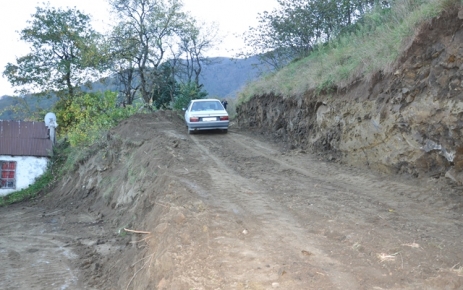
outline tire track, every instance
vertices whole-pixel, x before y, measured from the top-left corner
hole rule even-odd
[[[371,282],[371,287],[380,287],[381,283],[386,284],[381,263],[376,271],[371,265],[379,262],[375,256],[399,248],[401,253],[421,262],[414,264],[410,264],[408,269],[399,271],[404,265],[397,262],[394,269],[405,278],[421,271],[438,274],[434,262],[437,258],[426,252],[420,254],[403,246],[418,241],[423,249],[435,247],[448,247],[449,254],[442,253],[441,271],[452,274],[451,266],[459,263],[459,258],[449,253],[460,252],[453,239],[463,239],[461,215],[448,209],[444,194],[431,186],[426,187],[394,180],[362,170],[319,161],[310,155],[302,154],[283,154],[271,146],[251,138],[230,132],[227,137],[215,138],[208,136],[199,136],[192,138],[194,142],[202,152],[202,157],[212,159],[218,170],[208,170],[219,191],[241,184],[243,189],[235,191],[240,195],[228,198],[231,202],[243,205],[250,216],[255,215],[262,226],[270,232],[281,232],[281,228],[287,228],[283,235],[307,238],[312,241],[312,246],[321,252],[330,253],[332,257],[358,253],[355,248],[374,256],[366,260],[352,256],[353,263],[364,273],[370,269],[378,282]],[[324,246],[316,242],[320,235],[331,240]],[[266,220],[279,226],[268,228]],[[281,220],[275,222],[275,216],[280,216]],[[307,230],[315,235],[307,236]],[[225,172],[228,176],[224,177],[220,172]],[[310,221],[305,219],[309,215]],[[299,229],[306,228],[305,232]]]
[[[48,228],[54,224],[47,224],[42,222],[39,215],[31,214],[32,209],[26,209],[22,211],[17,210],[0,212],[0,219],[2,222],[0,228],[0,289],[81,289],[78,283],[77,274],[71,267],[71,261],[77,257],[68,246],[72,238],[71,236],[55,234]],[[49,213],[42,216],[52,216],[57,213]]]
[[[230,259],[230,262],[240,258],[244,259],[249,255],[255,256],[253,260],[248,262],[250,269],[261,267],[266,264],[277,264],[283,269],[290,259],[294,265],[290,267],[292,273],[301,273],[310,271],[312,275],[320,272],[326,279],[327,289],[359,289],[359,286],[346,268],[337,261],[328,257],[318,246],[318,238],[305,231],[303,226],[283,207],[270,198],[267,193],[268,189],[262,185],[246,178],[230,168],[220,157],[213,153],[214,142],[193,135],[191,138],[200,152],[204,163],[208,164],[207,170],[211,178],[212,184],[210,189],[195,187],[202,192],[208,192],[208,202],[221,211],[225,211],[233,214],[239,223],[243,224],[244,229],[250,233],[247,243],[238,249],[234,247],[236,241],[222,241],[222,246],[235,253]],[[261,260],[265,258],[278,256],[284,250],[292,249],[291,256],[279,258],[273,261]],[[304,285],[293,280],[286,283],[287,289],[303,289]],[[220,193],[232,191],[233,195],[224,195]],[[304,253],[311,256],[307,259]]]

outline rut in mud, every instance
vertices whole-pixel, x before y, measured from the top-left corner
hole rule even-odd
[[[111,131],[102,143],[76,165],[76,172],[60,181],[53,190],[34,201],[0,209],[0,289],[353,289],[461,289],[463,285],[463,252],[461,248],[463,217],[463,200],[461,188],[442,183],[440,179],[411,179],[382,175],[335,163],[329,163],[301,150],[288,150],[257,132],[241,129],[233,123],[227,135],[213,131],[189,136],[180,116],[168,111],[133,116]]]

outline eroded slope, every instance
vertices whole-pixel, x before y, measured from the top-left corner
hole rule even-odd
[[[391,73],[379,72],[371,79],[359,80],[348,88],[343,88],[332,94],[326,95],[316,95],[310,91],[302,98],[283,98],[279,96],[257,96],[239,108],[238,122],[242,128],[258,128],[266,134],[284,142],[294,148],[301,148],[325,155],[330,160],[337,160],[363,168],[367,167],[382,172],[420,177],[448,177],[452,182],[463,183],[463,81],[462,67],[463,63],[463,11],[456,9],[446,13],[421,26]]]

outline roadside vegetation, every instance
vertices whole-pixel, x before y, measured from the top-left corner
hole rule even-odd
[[[48,188],[52,184],[53,180],[53,174],[51,169],[49,168],[45,173],[36,180],[36,182],[27,188],[7,195],[0,198],[0,207],[26,200],[35,198],[38,195],[44,190]]]
[[[58,142],[48,171],[29,188],[14,193],[0,199],[0,205],[7,204],[34,197],[71,169],[95,148],[109,129],[135,113],[160,109],[181,109],[192,99],[205,97],[208,93],[203,91],[199,78],[203,67],[208,61],[204,54],[219,41],[216,28],[199,22],[183,10],[183,3],[179,0],[108,0],[117,21],[111,31],[104,35],[92,29],[90,16],[83,13],[76,8],[60,9],[44,4],[38,6],[25,27],[19,33],[20,39],[30,44],[30,52],[7,64],[2,74],[15,88],[20,100],[25,96],[56,100],[51,110],[56,114],[58,126]],[[29,101],[17,101],[8,110],[24,116],[23,120],[42,121],[49,109],[43,109],[39,106],[32,107]],[[90,85],[109,76],[116,80],[113,91],[93,91]]]
[[[110,86],[112,90],[117,92],[114,105],[135,106],[142,105],[151,109],[180,108],[191,99],[204,97],[207,93],[198,79],[209,59],[204,54],[219,41],[216,27],[201,23],[184,11],[183,4],[181,0],[108,0],[116,21],[111,30],[105,34],[99,33],[92,28],[90,16],[83,13],[76,8],[54,8],[47,4],[37,7],[24,29],[19,32],[20,39],[30,45],[30,52],[7,64],[2,75],[10,82],[19,96],[28,96],[33,95],[39,98],[57,98],[53,110],[58,117],[58,124],[65,129],[61,134],[66,133],[68,127],[73,126],[72,116],[77,106],[88,108],[93,84],[109,77],[114,81]],[[29,120],[42,120],[46,112],[37,108],[30,110],[25,101],[15,107],[23,105]]]
[[[321,38],[304,57],[293,60],[283,67],[249,84],[239,92],[238,104],[247,101],[255,95],[261,95],[272,94],[284,97],[295,96],[301,96],[308,91],[329,93],[333,91],[347,86],[357,79],[371,76],[377,72],[390,72],[398,57],[408,44],[407,40],[411,38],[420,24],[431,19],[446,10],[453,9],[463,4],[462,0],[396,0],[384,5],[378,5],[363,15],[354,23],[344,29],[339,29],[340,33],[327,39]]]
[[[117,94],[113,92],[106,92],[104,93],[88,93],[78,98],[73,99],[66,111],[58,111],[63,115],[58,115],[60,119],[66,121],[67,126],[61,129],[65,134],[62,133],[54,149],[47,171],[41,176],[29,187],[0,198],[0,206],[2,206],[34,198],[41,194],[50,190],[54,183],[67,173],[76,169],[76,165],[87,159],[91,154],[100,149],[104,139],[107,135],[107,131],[121,121],[138,112],[144,112],[143,107],[135,105],[124,107],[120,107],[116,106],[116,100]]]

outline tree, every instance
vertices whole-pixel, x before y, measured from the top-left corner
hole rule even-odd
[[[155,93],[157,84],[156,80],[160,75],[158,68],[163,62],[167,60],[167,52],[175,38],[177,33],[184,25],[188,18],[181,10],[182,6],[181,1],[175,0],[109,0],[110,4],[120,20],[114,31],[113,40],[120,44],[117,48],[119,52],[115,55],[120,57],[123,72],[129,69],[137,74],[137,80],[138,84],[132,88],[139,92],[145,103],[150,103],[154,101]]]
[[[252,49],[242,55],[246,56],[259,55],[262,62],[268,64],[274,69],[278,69],[285,65],[291,60],[305,57],[311,53],[317,44],[327,42],[353,24],[376,5],[387,7],[391,1],[367,0],[278,0],[280,7],[270,12],[266,11],[258,14],[259,26],[250,28],[245,35],[245,43]]]
[[[165,107],[171,104],[181,92],[189,92],[181,94],[191,96],[191,91],[196,92],[196,97],[203,97],[205,93],[201,90],[200,77],[204,65],[210,63],[209,59],[204,56],[205,52],[213,47],[219,41],[217,37],[217,28],[207,26],[203,23],[199,23],[186,13],[182,12],[183,5],[180,0],[109,0],[119,20],[111,35],[113,62],[117,72],[120,89],[128,103],[139,93],[145,103],[153,104],[157,107]],[[189,88],[183,90],[178,87]]]
[[[202,86],[199,81],[200,76],[204,65],[208,65],[213,62],[203,54],[220,42],[218,34],[217,26],[208,26],[204,23],[199,23],[192,18],[184,27],[180,32],[180,45],[179,43],[180,51],[180,56],[183,58],[178,62],[181,67],[178,74],[180,79],[187,83],[194,83],[199,90]]]
[[[193,83],[183,83],[185,84],[180,84],[179,89],[179,91],[175,98],[173,105],[172,104],[173,109],[180,110],[186,107],[191,100],[196,99],[201,99],[206,97],[207,96],[207,92],[203,91],[199,88]]]
[[[110,57],[110,61],[112,64],[112,70],[115,74],[119,90],[124,99],[124,103],[130,105],[134,102],[139,86],[139,78],[137,77],[136,68],[135,56],[137,53],[137,43],[136,39],[131,38],[131,32],[124,29],[127,27],[123,25],[117,25],[113,30],[110,36],[108,49]]]
[[[166,62],[162,64],[161,63],[159,76],[156,80],[157,84],[154,93],[154,101],[153,103],[155,107],[161,109],[165,109],[171,105],[174,101],[176,95],[178,95],[179,89],[179,85],[175,78],[174,72],[174,68],[171,62]]]
[[[25,56],[17,58],[15,63],[7,63],[3,74],[13,86],[18,87],[17,92],[22,94],[31,93],[36,93],[44,95],[52,92],[58,95],[62,104],[76,96],[81,85],[98,75],[101,64],[98,55],[98,47],[97,42],[100,35],[91,28],[89,16],[82,13],[76,9],[61,9],[48,7],[37,7],[27,27],[20,32],[20,39],[31,44],[31,52]]]

